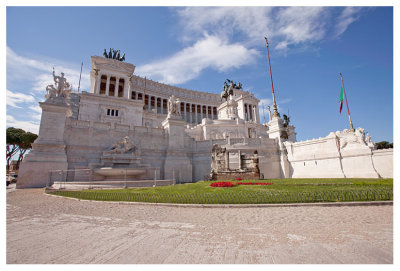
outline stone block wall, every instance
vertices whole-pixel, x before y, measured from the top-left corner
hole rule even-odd
[[[382,177],[389,178],[393,178],[393,150],[372,150],[363,141],[357,142],[344,141],[340,138],[341,134],[337,132],[338,138],[333,132],[328,137],[294,143],[290,142],[285,142],[284,144],[288,154],[288,159],[290,167],[290,178],[377,178]]]
[[[372,153],[372,160],[375,168],[379,175],[383,178],[393,178],[393,149],[384,149],[382,150],[373,150]]]

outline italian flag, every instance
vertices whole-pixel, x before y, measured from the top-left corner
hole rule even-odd
[[[340,98],[339,97],[340,109],[340,113],[341,113],[343,105],[343,87],[341,87]]]

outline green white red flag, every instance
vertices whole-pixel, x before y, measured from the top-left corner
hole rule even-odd
[[[340,98],[339,97],[340,109],[340,113],[341,113],[343,105],[343,87],[341,87]]]

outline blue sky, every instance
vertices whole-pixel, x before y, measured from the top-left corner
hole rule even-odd
[[[37,133],[40,121],[40,108],[37,103],[44,100],[45,86],[52,83],[52,69],[54,65],[56,73],[64,72],[77,90],[81,62],[84,62],[81,90],[89,91],[90,56],[97,55],[101,56],[104,48],[114,48],[126,53],[126,61],[136,65],[136,74],[158,81],[194,90],[220,93],[225,79],[241,82],[245,90],[249,90],[266,105],[271,103],[271,89],[264,36],[269,37],[272,70],[277,102],[281,114],[289,114],[292,122],[296,129],[298,141],[326,136],[332,131],[342,130],[349,127],[346,107],[339,115],[340,71],[343,76],[352,119],[355,127],[363,127],[372,137],[373,141],[393,141],[393,7],[6,7],[6,83],[7,125],[25,129]]]

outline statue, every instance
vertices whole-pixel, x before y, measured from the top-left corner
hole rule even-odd
[[[374,143],[371,139],[371,137],[368,132],[365,137],[365,141],[369,148],[370,147],[371,149],[375,149],[376,147],[375,141]]]
[[[223,90],[221,94],[221,102],[222,100],[223,99],[228,100],[229,96],[233,96],[234,95],[232,81],[231,82],[228,78],[224,83]],[[229,85],[227,84],[227,80],[230,83]]]
[[[239,82],[237,86],[236,83],[228,79],[226,79],[224,83],[223,90],[221,94],[221,101],[222,103],[222,99],[228,100],[229,96],[233,96],[234,94],[234,89],[238,89],[238,90],[242,89],[242,84]],[[229,85],[227,83],[228,81]]]
[[[53,84],[49,85],[46,87],[47,95],[46,93],[45,98],[49,98],[56,97],[57,95],[57,91]]]
[[[127,136],[122,139],[123,140],[118,141],[112,145],[111,149],[110,149],[109,153],[113,153],[122,154],[130,152],[134,152],[136,151],[136,147],[133,142],[132,142],[128,136]]]
[[[104,53],[103,54],[105,58],[113,59],[121,61],[125,61],[125,52],[121,58],[120,54],[120,50],[114,50],[114,48],[110,48],[109,51],[109,53],[107,53],[106,49],[104,49]]]
[[[351,145],[353,146],[357,145],[368,146],[368,144],[365,140],[364,128],[358,128],[353,132],[348,129],[344,129],[342,132],[338,131],[336,133],[340,141],[340,149],[342,149],[346,147]]]
[[[365,145],[367,145],[364,138],[364,129],[362,128],[358,128],[355,130],[355,134],[357,138],[359,143]]]
[[[178,98],[177,100],[173,94],[169,99],[168,102],[168,118],[172,116],[180,116],[180,102]]]
[[[53,69],[53,79],[55,84],[48,85],[46,88],[47,93],[44,98],[50,99],[48,98],[60,97],[67,98],[72,90],[72,87],[70,83],[68,83],[65,77],[63,72],[61,72],[61,76],[56,76],[55,73],[54,66]]]

